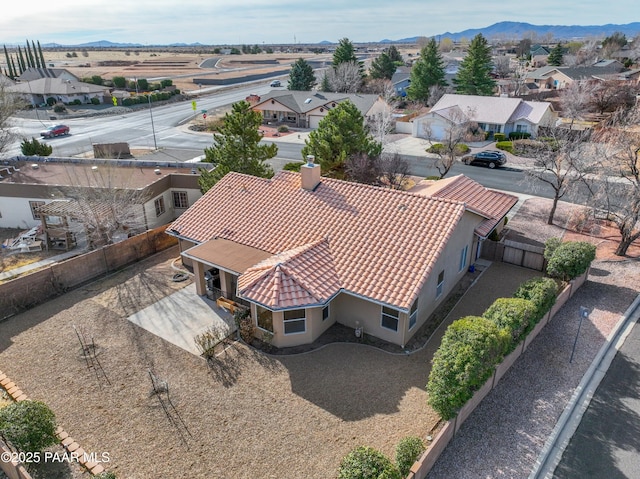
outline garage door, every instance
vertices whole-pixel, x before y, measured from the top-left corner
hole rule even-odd
[[[309,128],[314,129],[318,128],[319,124],[319,122],[325,117],[323,116],[317,115],[315,116],[309,116]]]

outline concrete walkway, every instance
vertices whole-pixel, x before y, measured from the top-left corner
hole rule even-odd
[[[204,332],[211,328],[220,328],[226,336],[236,331],[236,326],[232,315],[217,306],[215,302],[197,295],[195,289],[195,284],[192,284],[166,297],[129,317],[128,320],[137,325],[173,344],[196,355],[201,354],[194,341],[195,336]]]

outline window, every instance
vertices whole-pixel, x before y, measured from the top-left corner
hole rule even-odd
[[[436,297],[437,298],[441,296],[443,292],[444,286],[444,270],[439,273],[437,282]]]
[[[262,329],[268,331],[273,332],[273,322],[272,311],[258,306],[257,309],[257,326]]]
[[[284,311],[284,334],[291,334],[304,333],[306,330],[306,317],[304,309],[300,309],[296,310]]]
[[[165,212],[164,197],[160,197],[155,200],[154,205],[155,203],[155,208],[156,216],[158,217],[162,215]]]
[[[34,220],[39,220],[41,219],[41,215],[37,210],[38,207],[45,205],[45,202],[41,201],[29,201],[29,203],[32,214]]]
[[[463,271],[466,268],[468,251],[468,245],[466,245],[461,251],[460,257],[459,272]]]
[[[174,191],[173,194],[173,204],[174,208],[178,208],[185,209],[189,207],[187,192],[183,191]]]
[[[322,320],[324,321],[329,318],[330,313],[329,308],[329,304],[322,309]]]
[[[381,323],[382,327],[395,331],[399,330],[398,329],[399,319],[399,311],[383,306],[382,311],[382,316]]]
[[[417,297],[416,299],[412,305],[410,310],[409,321],[409,331],[416,324],[417,320],[418,301]]]
[[[516,131],[519,132],[528,132],[528,126],[526,125],[516,125]]]

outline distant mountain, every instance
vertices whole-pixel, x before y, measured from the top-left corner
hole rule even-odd
[[[609,36],[616,32],[624,33],[629,39],[640,34],[640,22],[619,25],[613,24],[584,26],[576,25],[569,26],[561,25],[535,25],[527,23],[506,21],[497,23],[487,27],[476,29],[469,29],[455,33],[447,32],[434,36],[438,38],[450,38],[455,41],[465,38],[470,39],[480,33],[488,39],[497,38],[510,40],[521,39],[525,33],[535,33],[539,38],[548,35],[557,40],[583,39],[589,37],[602,37]],[[406,43],[415,42],[419,36],[397,40],[398,43]]]

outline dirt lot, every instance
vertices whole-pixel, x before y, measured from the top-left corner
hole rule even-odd
[[[356,445],[367,444],[393,457],[395,445],[403,436],[428,434],[439,420],[425,403],[431,347],[412,355],[395,355],[355,344],[333,344],[307,354],[292,356],[269,356],[236,342],[210,364],[129,323],[125,318],[185,284],[172,282],[171,262],[177,255],[175,248],[33,309],[0,324],[0,366],[31,398],[45,400],[55,411],[59,422],[87,451],[110,454],[108,469],[127,479],[168,477],[177,478],[326,478],[334,476],[341,458]],[[170,395],[189,432],[172,426],[151,389],[149,369],[168,382]],[[76,325],[96,341],[101,363],[111,385],[88,370],[72,325]],[[536,231],[544,242],[542,204],[528,203],[508,226],[521,232]],[[559,212],[559,224],[566,223],[570,212],[564,206]],[[603,272],[611,263],[600,262],[597,271]],[[629,282],[629,275],[620,276],[621,286]],[[615,275],[608,276],[609,282],[618,279]]]

